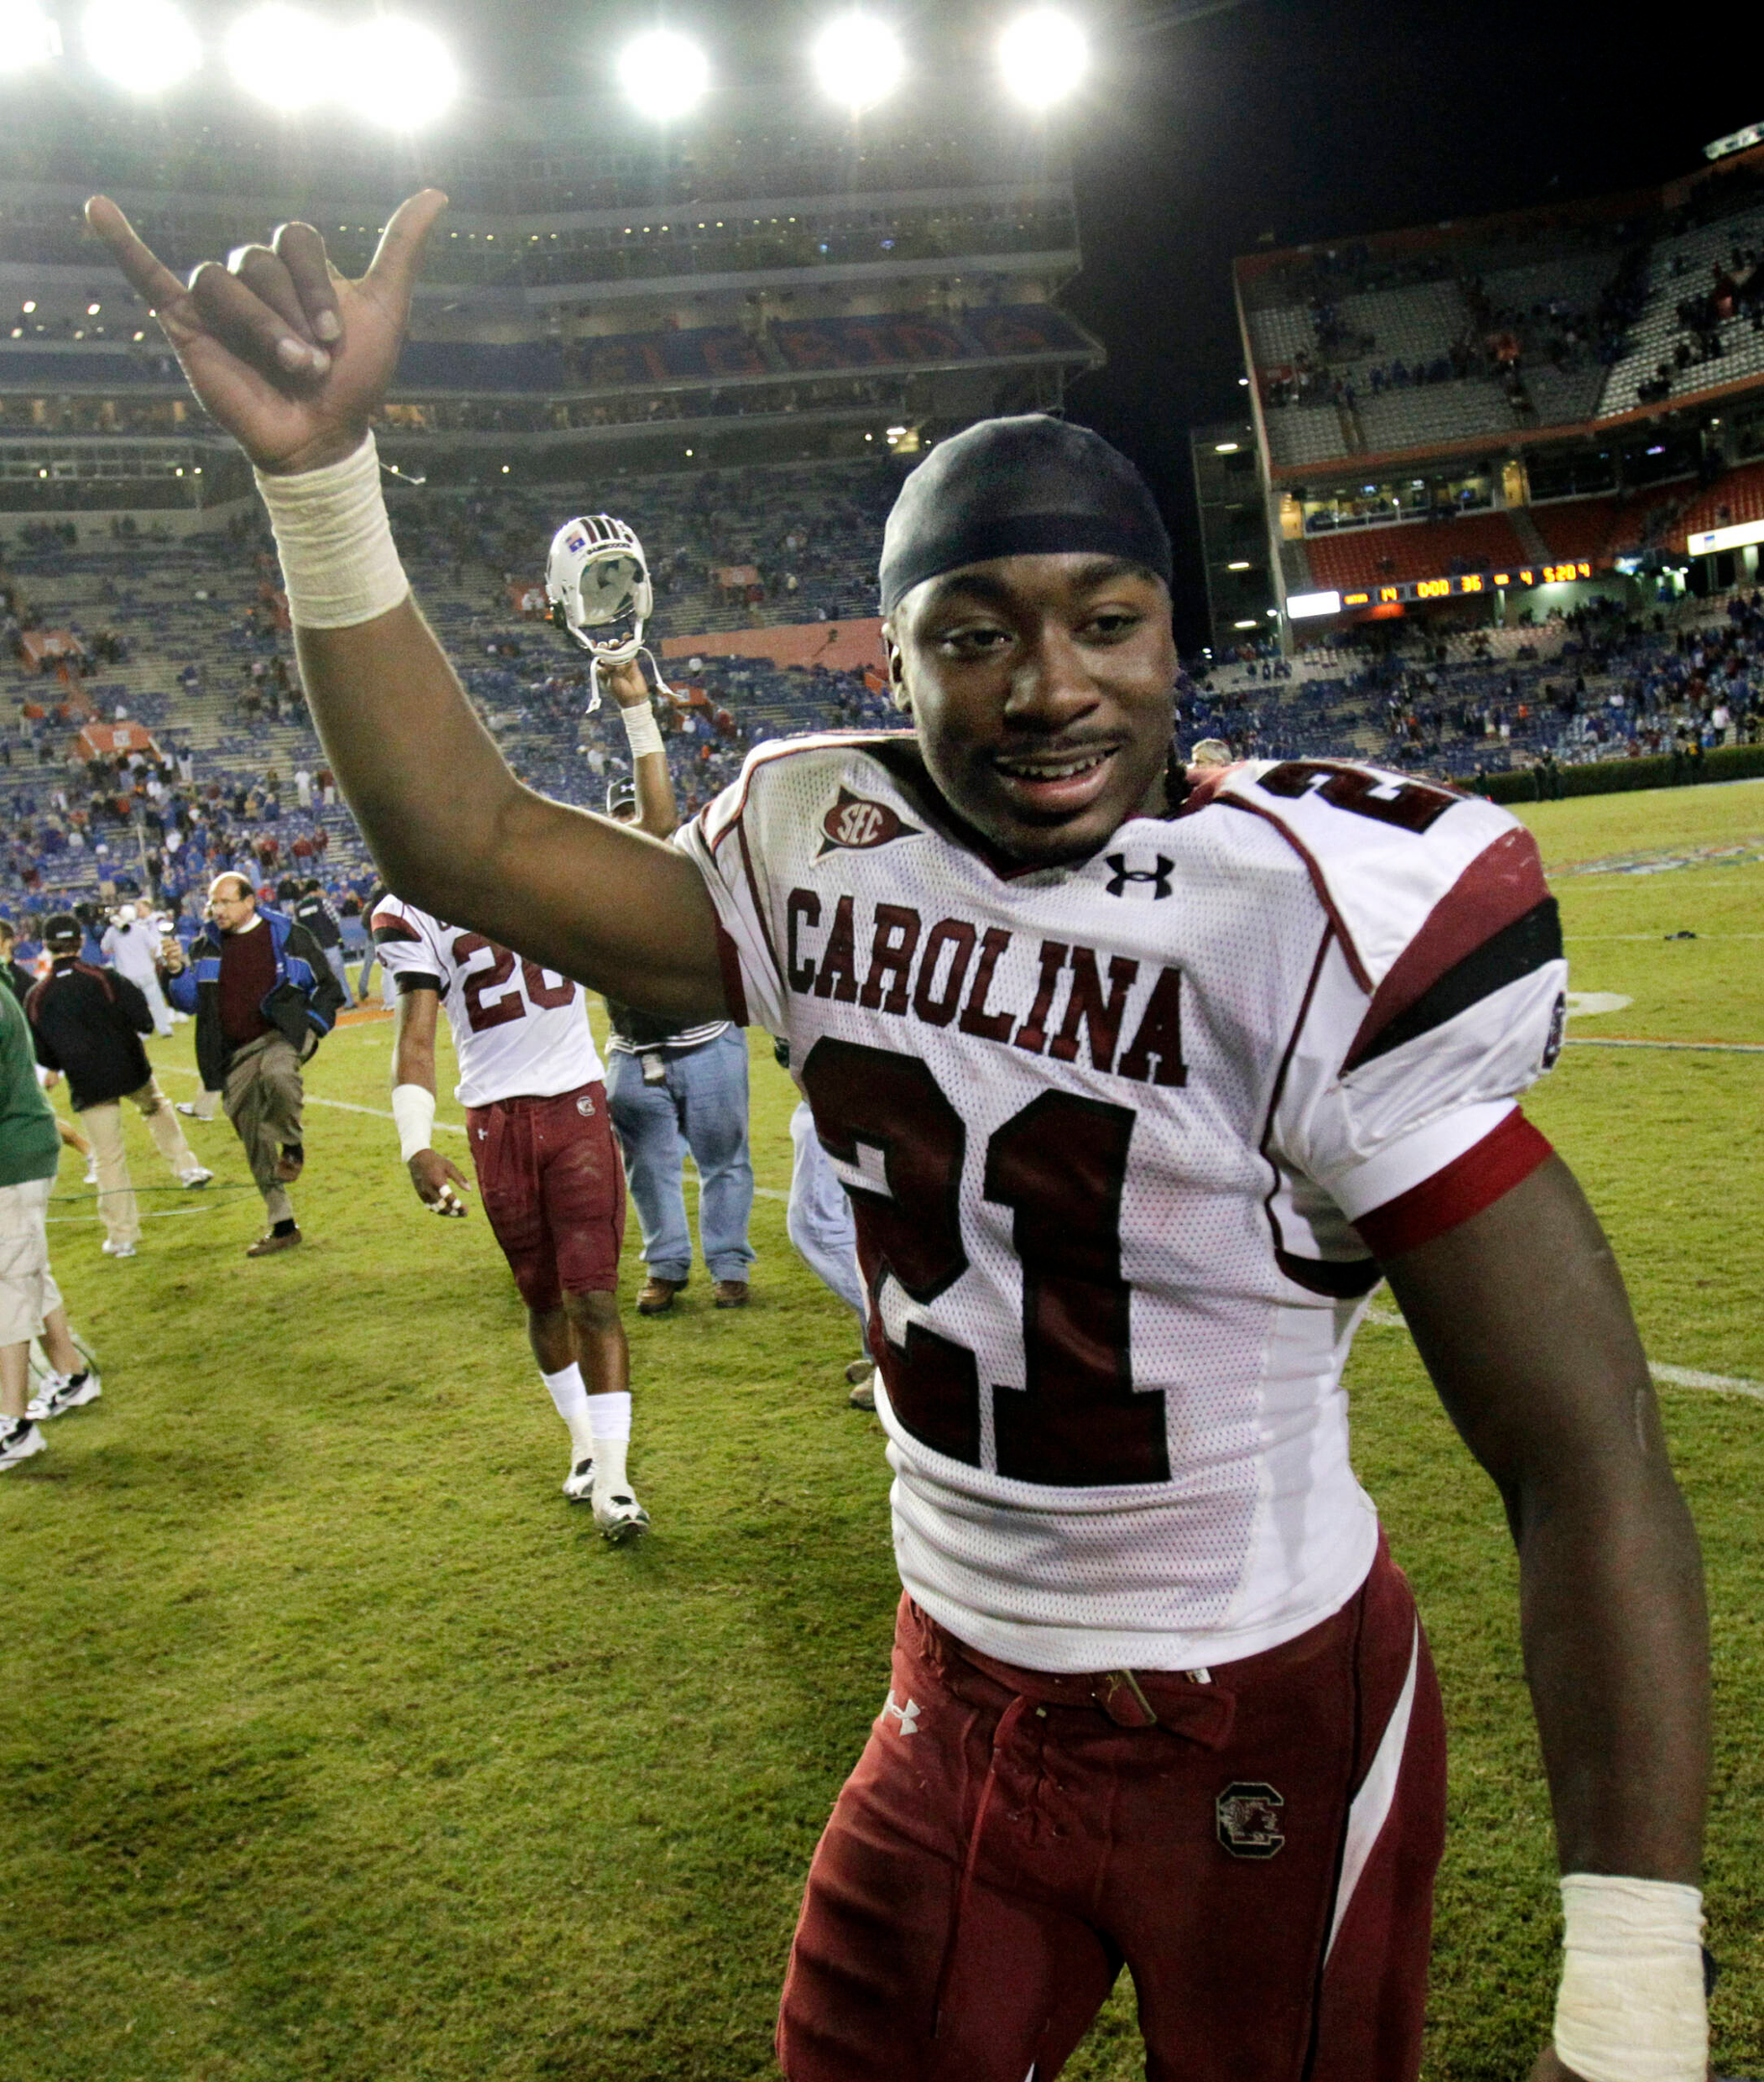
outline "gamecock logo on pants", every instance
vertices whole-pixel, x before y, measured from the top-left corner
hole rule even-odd
[[[1285,1800],[1270,1783],[1238,1781],[1227,1785],[1216,1800],[1216,1823],[1218,1841],[1229,1854],[1238,1857],[1266,1859],[1277,1855],[1286,1840],[1279,1827],[1279,1813]]]

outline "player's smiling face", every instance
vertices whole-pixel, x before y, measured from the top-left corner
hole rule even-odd
[[[1128,817],[1162,806],[1164,764],[1172,732],[1172,692],[1177,667],[1167,592],[1158,577],[1122,560],[1075,552],[1002,557],[926,580],[899,602],[884,628],[895,696],[911,711],[927,771],[951,806],[998,848],[1026,864],[1052,865],[1089,857]]]

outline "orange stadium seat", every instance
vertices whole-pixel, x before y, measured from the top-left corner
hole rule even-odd
[[[1732,525],[1764,520],[1764,463],[1746,465],[1731,470],[1697,495],[1681,516],[1670,536],[1674,547],[1682,549],[1688,534]]]
[[[1484,570],[1533,561],[1504,513],[1470,515],[1448,521],[1389,526],[1306,538],[1307,556],[1318,587],[1343,590],[1450,574],[1455,570]]]

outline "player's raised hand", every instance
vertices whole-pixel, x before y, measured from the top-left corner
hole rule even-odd
[[[122,273],[152,310],[201,405],[266,473],[296,473],[338,461],[355,450],[383,401],[402,345],[414,286],[429,235],[447,200],[431,188],[410,198],[392,214],[365,275],[350,281],[331,267],[320,233],[302,222],[281,225],[270,244],[242,247],[227,262],[203,261],[183,284],[142,241],[113,200],[96,195],[85,206],[89,226],[109,246]]]
[[[638,659],[633,658],[615,664],[601,663],[599,668],[601,676],[612,691],[619,706],[624,709],[646,706],[650,700],[651,690]]]
[[[408,1161],[408,1169],[418,1196],[431,1211],[444,1216],[463,1217],[468,1213],[462,1195],[471,1190],[464,1173],[450,1161],[430,1149],[416,1152]]]

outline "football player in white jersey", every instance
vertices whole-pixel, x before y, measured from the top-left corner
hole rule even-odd
[[[460,1067],[455,1098],[467,1108],[468,1142],[486,1212],[527,1308],[529,1340],[543,1379],[571,1435],[571,1464],[562,1487],[567,1499],[590,1502],[597,1524],[608,1540],[625,1541],[648,1530],[649,1515],[636,1499],[626,1469],[631,1424],[628,1349],[615,1295],[626,1196],[601,1061],[590,1032],[581,986],[388,894],[374,906],[370,921],[378,955],[398,993],[391,1100],[404,1160],[418,1198],[441,1216],[464,1216],[468,1184],[456,1164],[433,1148],[436,1097],[435,1048],[439,1010],[444,1003]],[[666,834],[675,828],[675,800],[659,739],[635,757],[636,809],[642,828]],[[623,713],[649,720],[651,696],[635,661],[604,668]]]
[[[1443,1718],[1412,1602],[1348,1464],[1340,1368],[1374,1278],[1387,1277],[1455,1423],[1502,1493],[1519,1557],[1521,1631],[1556,1824],[1566,1936],[1555,2027],[1533,2082],[1697,2082],[1706,2053],[1698,1876],[1709,1712],[1700,1567],[1618,1274],[1574,1180],[1515,1105],[1557,1047],[1564,965],[1532,841],[1490,805],[1348,763],[1254,762],[1189,785],[1172,764],[1168,539],[1132,467],[1093,436],[1046,418],[990,421],[937,445],[907,481],[886,528],[880,575],[891,681],[913,733],[765,747],[673,849],[522,789],[499,760],[410,596],[385,517],[368,423],[392,371],[422,244],[444,200],[428,191],[396,213],[362,281],[336,279],[307,226],[177,280],[100,199],[89,216],[161,322],[203,403],[252,455],[277,534],[308,692],[334,763],[388,880],[437,915],[667,1018],[754,1018],[787,1037],[855,1209],[870,1295],[903,1597],[890,1692],[815,1858],[780,2015],[779,2055],[796,2082],[1049,2082],[1127,1962],[1158,2082],[1410,2082],[1419,2065],[1431,1875],[1443,1826]]]

